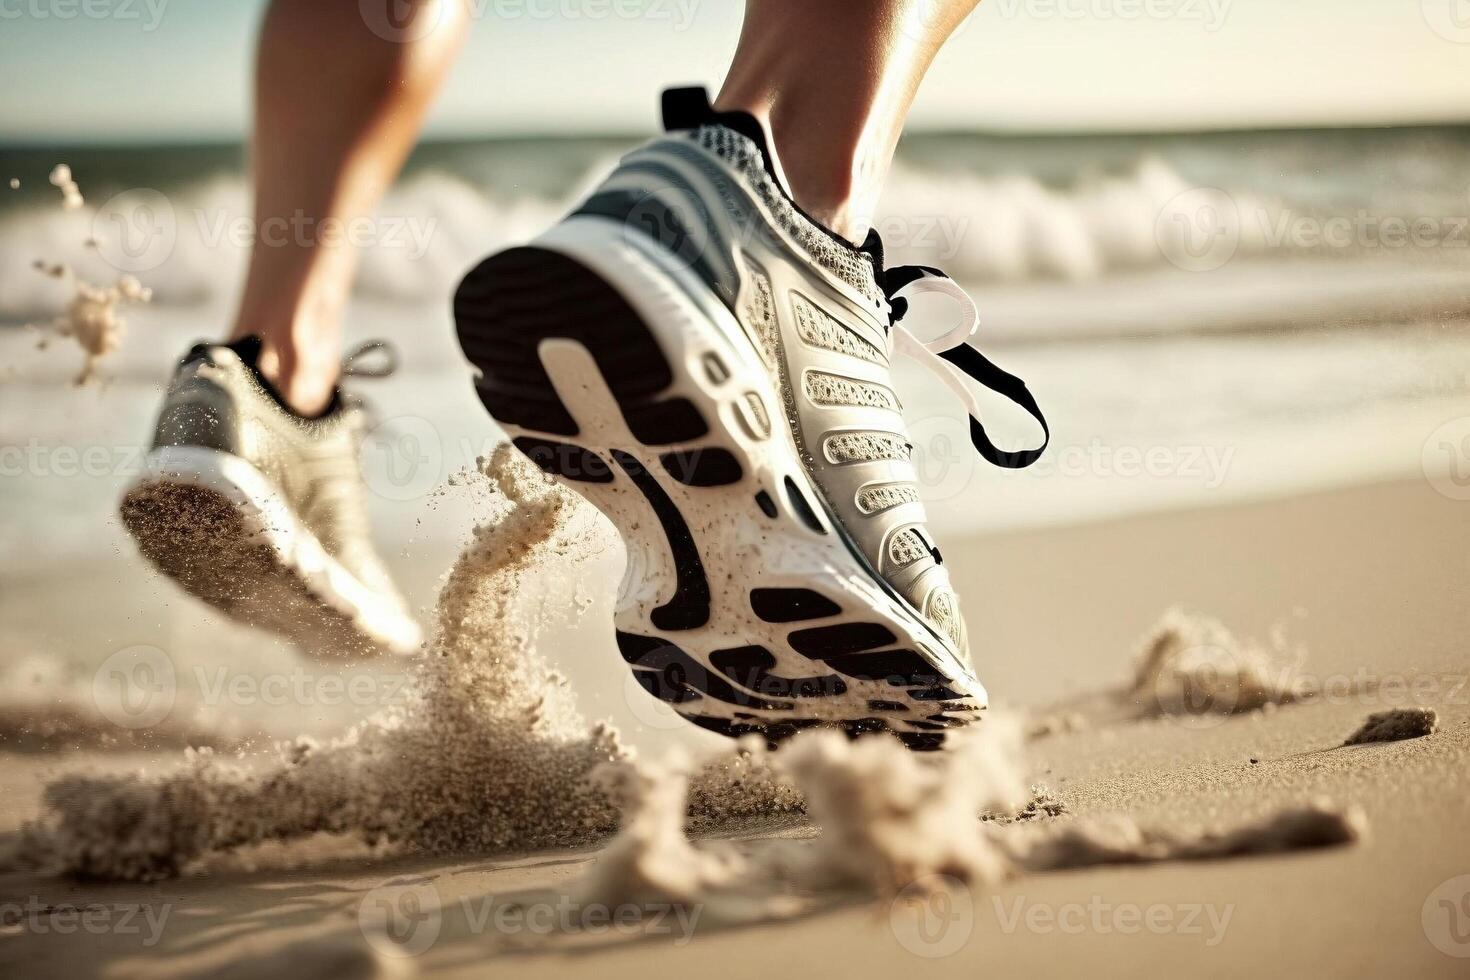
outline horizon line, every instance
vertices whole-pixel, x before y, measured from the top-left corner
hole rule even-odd
[[[1081,128],[1041,127],[922,125],[905,130],[902,137],[989,137],[1011,139],[1196,136],[1266,133],[1470,128],[1470,116],[1446,118],[1425,118],[1389,121],[1360,121],[1336,123],[1292,123],[1270,122],[1257,125],[1236,124],[1200,127],[1162,127],[1155,129],[1096,127]],[[0,132],[0,152],[54,149],[120,148],[223,148],[247,145],[249,135],[201,134],[193,137],[171,134],[143,137],[109,134],[85,140],[74,136],[13,138]],[[482,134],[447,132],[433,132],[420,137],[415,146],[473,143],[600,140],[640,140],[659,134],[643,130],[591,130],[583,131],[555,130],[551,131],[513,130]]]

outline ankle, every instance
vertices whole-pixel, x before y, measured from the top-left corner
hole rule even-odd
[[[257,366],[262,376],[274,386],[284,402],[294,411],[305,417],[317,417],[330,406],[340,375],[340,362],[335,348],[327,345],[303,344],[290,337],[283,338],[268,334],[261,334],[262,346]],[[237,332],[236,339],[249,333]]]
[[[794,201],[806,214],[848,242],[859,243],[865,238],[871,223],[871,215],[881,184],[881,176],[870,173],[874,168],[864,166],[860,135],[813,130],[801,107],[785,102],[779,105],[761,93],[743,96],[728,85],[714,105],[720,111],[742,111],[754,117],[764,129],[773,169],[789,190]]]

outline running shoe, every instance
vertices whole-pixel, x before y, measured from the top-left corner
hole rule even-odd
[[[122,520],[147,560],[181,587],[237,621],[282,635],[315,656],[355,658],[412,654],[421,646],[422,633],[377,555],[371,542],[367,493],[357,458],[366,429],[363,406],[339,390],[321,417],[307,419],[290,410],[256,366],[262,343],[254,337],[228,344],[198,344],[181,360],[169,387],[142,475],[125,493],[120,508]],[[371,352],[387,346],[370,343],[344,362],[344,374],[387,374],[392,363],[372,372],[360,366]]]
[[[578,209],[530,244],[492,255],[467,274],[454,299],[457,330],[483,404],[523,454],[612,519],[626,544],[629,560],[615,615],[618,647],[641,686],[698,726],[729,736],[757,734],[775,743],[807,727],[833,725],[853,735],[889,731],[917,749],[939,748],[947,732],[979,719],[988,698],[973,669],[957,598],[925,517],[890,363],[897,352],[928,363],[972,407],[970,434],[981,454],[1002,466],[1027,466],[1045,447],[1010,454],[995,447],[974,415],[974,381],[1001,391],[1046,425],[1026,387],[963,342],[974,329],[974,304],[938,269],[884,268],[878,236],[857,247],[835,236],[800,211],[770,164],[763,129],[749,114],[714,112],[703,89],[678,89],[664,95],[665,134],[631,153]],[[897,323],[918,291],[942,291],[964,300],[967,320],[947,337],[923,345]]]

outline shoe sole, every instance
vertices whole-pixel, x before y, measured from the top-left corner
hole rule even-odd
[[[729,310],[698,305],[686,270],[607,219],[574,217],[532,244],[493,255],[467,274],[453,301],[460,344],[479,374],[475,387],[484,405],[523,455],[606,514],[625,540],[628,563],[615,612],[618,648],[643,689],[701,728],[734,737],[756,733],[774,744],[810,726],[835,726],[853,735],[890,730],[915,749],[939,748],[947,731],[976,720],[986,705],[984,689],[941,652],[932,632],[864,564],[807,478],[767,369]]]
[[[380,599],[325,550],[317,538],[299,522],[264,475],[242,457],[200,446],[158,449],[148,455],[145,474],[125,492],[118,513],[146,560],[186,591],[243,624],[277,633],[323,659],[358,659],[414,654],[422,641],[417,625],[379,610]]]

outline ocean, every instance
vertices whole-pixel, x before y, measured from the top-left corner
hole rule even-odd
[[[907,136],[875,222],[897,259],[939,265],[967,284],[980,287],[1041,283],[1097,283],[1152,271],[1182,271],[1191,293],[1250,264],[1266,267],[1306,261],[1308,278],[1377,278],[1385,261],[1413,267],[1409,279],[1457,278],[1470,263],[1470,127],[1132,135],[1007,136],[951,133]],[[249,217],[244,151],[232,146],[0,147],[0,179],[22,177],[19,190],[0,189],[0,319],[24,319],[54,307],[55,286],[25,272],[36,257],[69,262],[100,277],[121,266],[147,280],[163,304],[197,303],[230,295],[239,283]],[[375,298],[431,302],[442,296],[465,266],[493,247],[534,235],[596,181],[636,137],[506,139],[428,143],[417,150],[364,241],[368,244],[360,293]],[[94,210],[63,214],[45,175],[62,160],[70,164]],[[1054,327],[1022,331],[1027,340],[1079,328],[1059,321]],[[1288,306],[1279,319],[1296,320],[1311,313]],[[81,242],[95,235],[100,255],[88,255]],[[1369,303],[1376,319],[1384,303]]]
[[[983,317],[978,342],[1028,378],[1057,425],[1052,463],[1074,489],[1054,506],[1029,475],[989,474],[987,497],[1018,495],[994,510],[953,503],[978,475],[961,453],[933,448],[937,512],[971,529],[1101,515],[1397,474],[1429,466],[1426,438],[1470,409],[1470,126],[1139,135],[914,134],[905,139],[875,222],[894,260],[943,267],[975,294]],[[35,272],[34,262],[66,263],[85,281],[107,284],[126,271],[154,290],[153,304],[133,312],[131,336],[103,368],[110,385],[157,385],[176,347],[222,330],[242,277],[251,231],[244,150],[231,146],[23,147],[0,148],[0,179],[19,177],[19,189],[0,188],[0,324],[43,323],[65,306],[71,286]],[[447,329],[447,299],[462,271],[487,252],[537,235],[589,189],[636,137],[590,137],[431,142],[418,148],[375,220],[345,230],[364,247],[351,331],[380,333],[409,348],[406,370],[425,391],[460,364]],[[61,344],[45,357],[11,365],[0,398],[10,403],[0,435],[15,441],[49,428],[13,399],[31,385],[39,398],[93,399],[62,384],[77,368]],[[965,442],[953,408],[919,378],[904,403],[945,448]],[[89,203],[66,212],[45,175],[60,161],[69,164]],[[1215,451],[1215,471],[1181,478],[1167,456]],[[1154,475],[1120,476],[1112,459],[1121,448],[1128,460],[1154,453]],[[1025,440],[1028,425],[997,406],[996,430]],[[31,338],[0,328],[9,348],[29,347]],[[318,234],[306,219],[280,234]]]
[[[892,260],[943,267],[975,294],[983,319],[977,342],[1029,380],[1055,423],[1056,450],[1027,475],[983,473],[968,456],[956,410],[919,377],[904,401],[930,458],[936,518],[976,530],[1182,505],[1414,472],[1436,464],[1425,440],[1470,409],[1470,126],[1140,135],[915,134],[905,138],[876,221]],[[177,347],[222,330],[241,281],[251,230],[243,148],[232,146],[17,147],[0,150],[0,180],[18,176],[20,188],[0,191],[0,324],[44,323],[66,304],[71,285],[35,273],[35,260],[69,264],[83,280],[104,284],[130,272],[155,291],[152,305],[133,311],[130,338],[103,366],[108,385],[156,387]],[[637,138],[592,137],[430,142],[417,149],[375,220],[347,230],[364,246],[351,332],[386,336],[407,349],[405,384],[417,392],[438,393],[443,373],[461,367],[446,324],[448,297],[464,269],[491,250],[528,239],[566,212]],[[41,358],[11,359],[0,435],[12,443],[65,424],[38,420],[17,395],[83,403],[98,396],[65,387],[77,364],[62,344]],[[69,164],[89,203],[66,212],[45,175],[60,161]],[[997,404],[993,425],[1003,438],[1029,439],[1028,424]],[[967,491],[978,479],[993,506],[971,507]],[[30,337],[0,328],[9,350],[30,346]],[[430,417],[434,430],[456,431],[458,421]],[[306,219],[281,234],[317,234]],[[143,429],[151,397],[136,399]]]

